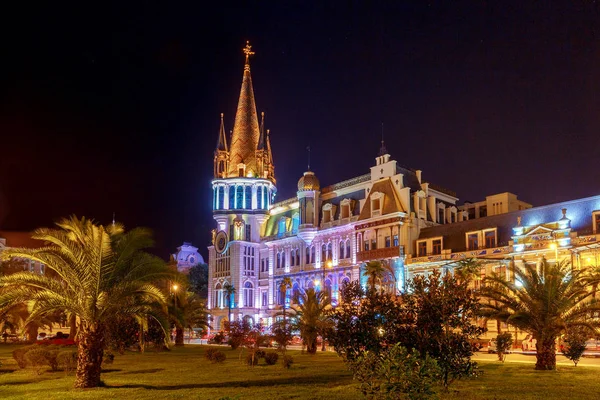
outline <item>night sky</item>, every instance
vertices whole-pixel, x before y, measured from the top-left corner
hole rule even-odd
[[[460,200],[481,200],[487,195],[509,190],[534,206],[600,194],[600,14],[595,1],[531,2],[379,2],[375,5],[339,1],[316,5],[286,2],[252,2],[174,7],[139,5],[106,6],[104,1],[89,8],[51,6],[2,10],[0,73],[0,230],[29,230],[73,213],[109,223],[113,212],[127,226],[147,226],[155,230],[158,254],[165,257],[185,240],[194,242],[205,256],[212,226],[211,203],[212,158],[219,127],[219,113],[224,112],[227,132],[232,128],[243,71],[243,45],[249,39],[256,54],[250,61],[258,112],[265,111],[272,144],[280,200],[295,195],[296,182],[306,168],[306,146],[313,148],[311,166],[324,186],[368,172],[379,149],[382,121],[387,149],[400,165],[423,170],[423,179],[456,191]]]

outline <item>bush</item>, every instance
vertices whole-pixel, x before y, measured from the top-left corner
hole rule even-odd
[[[496,340],[496,344],[498,357],[499,361],[505,362],[506,354],[512,345],[513,343],[512,335],[507,332],[497,335]]]
[[[407,398],[413,400],[428,399],[435,395],[433,387],[440,379],[440,370],[435,360],[427,355],[423,359],[417,350],[410,351],[396,343],[391,349],[382,352],[378,355],[368,351],[356,359],[349,362],[349,366],[353,373],[355,379],[360,382],[360,390],[365,397],[372,399]]]
[[[283,367],[289,369],[293,363],[293,357],[288,355],[284,355],[283,358],[282,363],[283,361]]]
[[[35,348],[31,349],[25,353],[25,358],[27,365],[33,369],[38,375],[42,373],[42,367],[49,365],[49,361],[48,361],[51,357],[48,350],[41,348]]]
[[[26,353],[30,350],[37,348],[39,347],[35,345],[31,345],[33,346],[26,346],[16,349],[12,352],[12,355],[15,360],[20,368],[23,369],[27,367],[27,361],[25,357]]]
[[[109,352],[105,352],[104,355],[102,363],[104,365],[109,365],[113,363],[114,361],[115,356],[113,353]]]
[[[263,350],[258,350],[255,352],[255,356],[258,358],[265,358],[266,352]]]
[[[77,350],[65,350],[58,352],[56,360],[58,365],[61,369],[67,373],[71,372],[76,368],[77,362]]]
[[[575,330],[566,334],[564,341],[565,341],[565,345],[562,349],[562,352],[565,357],[574,362],[575,367],[578,363],[583,354],[586,349],[586,340],[587,338],[584,332]]]
[[[264,358],[267,365],[274,365],[277,363],[279,356],[276,352],[269,352],[264,355]]]
[[[257,354],[248,354],[246,357],[246,364],[250,366],[256,366],[258,363],[259,358],[255,355]]]
[[[213,348],[208,348],[205,352],[205,356],[208,360],[212,361],[215,353],[219,351],[218,350]]]
[[[222,332],[218,332],[213,338],[209,340],[209,343],[219,344],[223,344],[225,340],[225,334]]]
[[[216,351],[213,355],[211,361],[214,363],[221,363],[225,361],[226,360],[226,356],[223,352],[219,351]]]

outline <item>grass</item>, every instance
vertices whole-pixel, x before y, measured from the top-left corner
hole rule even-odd
[[[153,399],[216,399],[227,398],[271,400],[278,399],[361,399],[360,394],[341,360],[333,353],[319,353],[314,357],[291,351],[295,361],[290,370],[283,369],[280,363],[274,366],[265,366],[264,362],[253,368],[244,365],[238,358],[239,352],[220,347],[228,357],[224,364],[213,364],[204,358],[205,346],[188,346],[161,353],[148,352],[144,354],[130,353],[116,357],[114,363],[107,368],[103,374],[104,387],[90,390],[72,390],[74,377],[60,372],[47,372],[37,377],[32,371],[19,369],[9,353],[17,346],[0,345],[0,398],[5,399]],[[534,371],[532,364],[521,364],[482,362],[483,377],[459,381],[452,385],[450,393],[444,394],[440,398],[465,400],[476,399],[542,399],[546,400],[570,398],[585,399],[600,399],[600,384],[596,383],[598,369],[581,367],[560,367],[558,371],[548,372]]]

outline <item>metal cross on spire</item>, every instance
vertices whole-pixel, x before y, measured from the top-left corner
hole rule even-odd
[[[249,41],[248,40],[244,49],[243,47],[243,52],[245,53],[246,57],[245,62],[246,66],[249,66],[249,58],[250,56],[255,54],[255,52],[251,51],[251,45],[249,45]]]
[[[381,122],[381,145],[379,153],[380,156],[387,154],[387,150],[384,144],[384,124],[385,123]]]

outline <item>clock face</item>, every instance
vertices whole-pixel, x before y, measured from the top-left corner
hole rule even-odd
[[[223,253],[226,249],[228,244],[228,240],[227,235],[224,231],[220,231],[216,234],[215,241],[215,249],[218,254],[219,254]]]

